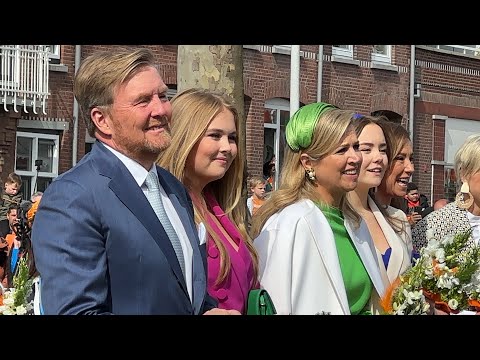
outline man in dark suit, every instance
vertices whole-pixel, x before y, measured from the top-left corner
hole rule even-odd
[[[153,164],[158,156],[170,143],[170,127],[171,106],[166,94],[168,90],[156,68],[153,53],[145,48],[133,51],[97,52],[85,59],[77,72],[74,87],[75,96],[87,120],[88,132],[97,139],[91,151],[74,168],[58,177],[45,191],[33,224],[32,241],[36,263],[41,279],[41,299],[45,314],[240,314],[235,311],[216,309],[216,303],[206,292],[206,262],[205,245],[200,245],[194,220],[191,200],[184,186],[171,173]],[[181,257],[177,254],[165,229],[156,214],[146,181],[151,175],[158,179],[160,187],[155,196],[163,204],[181,245]]]

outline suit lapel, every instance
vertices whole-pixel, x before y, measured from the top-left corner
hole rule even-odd
[[[100,165],[101,174],[110,178],[109,187],[119,199],[133,214],[142,224],[152,237],[166,257],[175,274],[186,294],[188,296],[185,280],[175,253],[167,234],[164,229],[143,192],[131,174],[122,162],[112,153],[97,141],[96,146],[92,151],[92,156],[96,156],[95,161],[103,163]],[[97,156],[100,151],[101,156]],[[94,149],[97,152],[93,153]]]
[[[197,229],[193,227],[194,222],[189,215],[185,207],[181,205],[177,195],[173,193],[163,177],[159,176],[160,182],[176,210],[179,217],[182,223],[193,250],[192,269],[192,303],[195,313],[198,314],[201,308],[203,300],[205,296],[206,288],[206,273],[199,247],[199,241]],[[161,170],[158,170],[159,175]]]

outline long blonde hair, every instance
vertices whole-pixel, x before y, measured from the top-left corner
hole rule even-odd
[[[284,161],[282,167],[279,188],[271,194],[270,198],[261,206],[253,219],[251,234],[253,238],[257,237],[267,220],[274,214],[301,199],[308,199],[318,202],[323,203],[324,199],[320,196],[313,183],[305,178],[305,170],[301,163],[301,155],[305,153],[312,158],[317,159],[321,159],[333,153],[351,128],[352,118],[355,112],[351,111],[336,109],[329,109],[322,112],[313,132],[311,144],[306,148],[295,151],[286,146],[284,157]],[[345,197],[343,195],[340,204],[342,211],[352,217],[357,216],[349,204],[344,201]]]
[[[187,178],[186,165],[188,156],[194,147],[204,136],[212,120],[225,109],[233,113],[237,134],[240,119],[235,106],[226,98],[222,94],[198,88],[191,88],[183,91],[174,96],[171,102],[172,106],[171,132],[172,136],[171,144],[159,157],[157,164],[170,172],[185,184],[191,195],[195,214],[195,221],[198,225],[201,221],[205,225],[208,233],[214,241],[220,252],[220,269],[217,284],[222,282],[227,276],[230,270],[231,262],[225,247],[218,235],[209,225],[207,219],[207,210],[204,197],[199,199],[189,188],[190,179]],[[242,192],[244,168],[244,156],[242,147],[238,147],[238,153],[231,165],[223,177],[208,184],[204,190],[212,193],[221,207],[240,233],[250,253],[254,266],[254,279],[257,279],[258,267],[258,256],[252,241],[247,232],[245,201],[242,201]]]

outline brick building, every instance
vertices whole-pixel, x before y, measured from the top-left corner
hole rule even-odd
[[[413,179],[432,201],[445,196],[452,198],[456,192],[452,167],[454,152],[469,134],[480,130],[480,58],[475,45],[430,45],[426,46],[394,45],[302,45],[300,56],[300,105],[320,100],[330,102],[342,108],[355,110],[362,114],[385,114],[394,121],[399,121],[411,131],[413,136],[416,168]],[[74,165],[90,148],[93,141],[86,133],[85,125],[73,98],[73,78],[79,62],[91,53],[111,46],[107,45],[58,45],[40,46],[0,45],[0,163],[4,174],[15,170],[25,181],[23,191],[26,199],[34,190],[44,190],[51,180]],[[275,154],[278,170],[281,166],[285,124],[289,120],[290,78],[290,45],[245,45],[243,51],[247,157],[249,174],[261,174],[263,163]],[[177,81],[177,45],[149,45],[157,56],[164,81],[174,95]],[[23,80],[28,73],[30,80]]]

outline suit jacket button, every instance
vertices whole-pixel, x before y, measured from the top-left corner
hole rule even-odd
[[[213,258],[217,258],[219,255],[219,251],[217,247],[216,246],[212,246],[208,248],[208,253],[209,257]]]
[[[223,301],[227,299],[228,298],[228,294],[226,290],[222,288],[216,291],[216,295],[218,299],[218,300]]]

